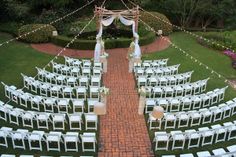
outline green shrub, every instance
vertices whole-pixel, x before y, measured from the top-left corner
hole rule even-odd
[[[145,12],[141,12],[141,16],[140,18],[149,25],[156,30],[156,31],[161,30],[163,31],[163,35],[169,35],[172,31],[173,30],[172,26],[160,20],[159,20],[156,18]],[[156,12],[152,12],[150,13],[160,18],[161,19],[170,23],[169,19],[164,15],[160,13]]]
[[[105,48],[107,49],[118,48],[129,47],[130,43],[131,43],[132,39],[124,38],[120,38],[118,39],[106,39],[105,42]],[[70,48],[84,50],[93,50],[95,46],[96,42],[96,40],[92,40],[76,39],[74,43],[70,45]],[[51,42],[55,44],[63,47],[72,40],[72,38],[64,36],[59,36],[61,35],[52,37]],[[156,38],[155,34],[151,32],[150,32],[145,36],[141,37],[140,40],[140,46],[145,45],[153,42]]]
[[[48,25],[48,26],[39,30],[37,30],[37,31],[26,36],[23,36],[21,39],[26,42],[33,43],[41,43],[48,42],[52,36],[52,32],[57,30],[55,29],[56,28],[50,25]],[[30,25],[25,25],[21,27],[18,31],[19,36],[32,31],[37,29],[45,25],[43,24],[28,24]]]
[[[0,23],[0,31],[12,34],[12,35],[17,36],[18,34],[18,30],[21,25],[21,24],[14,22],[7,22],[5,23]]]

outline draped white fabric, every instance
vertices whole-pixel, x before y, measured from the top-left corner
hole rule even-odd
[[[139,44],[139,36],[137,32],[135,30],[135,24],[134,20],[130,20],[125,18],[122,16],[118,14],[117,15],[113,15],[105,19],[102,19],[100,25],[99,31],[96,37],[98,39],[102,37],[103,31],[103,26],[108,26],[112,24],[114,20],[114,19],[119,18],[119,19],[121,22],[123,24],[127,26],[132,26],[133,37],[135,38],[135,44],[134,57],[136,58],[140,58],[141,56],[141,50]],[[101,45],[100,40],[97,40],[97,43],[95,47],[94,58],[94,60],[101,60],[99,59],[101,52]]]
[[[101,50],[101,42],[97,40],[96,47],[95,45],[94,58],[94,62],[100,62],[100,57],[102,48]]]

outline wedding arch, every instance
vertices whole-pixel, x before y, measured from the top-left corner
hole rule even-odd
[[[108,26],[112,24],[115,19],[119,19],[121,23],[127,26],[132,26],[132,31],[134,39],[133,44],[134,44],[134,48],[133,57],[136,58],[140,58],[141,56],[141,50],[139,44],[138,26],[139,16],[139,7],[137,6],[138,7],[128,10],[108,10],[104,8],[100,7],[95,7],[95,13],[97,20],[97,28],[98,32],[96,38],[97,41],[96,44],[94,52],[94,61],[96,62],[100,62],[100,56],[103,55],[104,51],[104,44],[102,40],[103,28],[103,26]]]

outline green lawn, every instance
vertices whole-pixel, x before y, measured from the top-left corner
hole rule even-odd
[[[53,57],[53,56],[42,53],[39,52],[31,48],[29,44],[26,44],[18,42],[14,42],[0,47],[0,81],[1,81],[9,85],[14,85],[18,87],[18,88],[22,88],[23,84],[22,80],[21,73],[23,73],[29,76],[33,76],[36,75],[36,71],[35,67],[44,67]],[[18,150],[10,149],[4,149],[1,146],[0,150],[0,154],[6,153],[13,154],[21,154],[50,155],[54,156],[67,155],[77,156],[81,155],[81,153],[77,153],[71,152],[67,153],[59,152],[49,152],[45,151],[41,152],[37,151],[25,151],[17,149]],[[4,121],[0,120],[0,127],[2,126],[6,126],[14,128],[14,130],[18,128],[18,126],[9,123]],[[0,33],[0,43],[7,40],[8,39],[12,38],[11,36],[4,33]],[[0,100],[5,101],[5,103],[8,99],[4,96],[4,89],[2,85],[0,85]],[[96,153],[83,153],[83,155],[91,155],[96,156]],[[15,105],[19,108],[23,108],[22,107],[11,102],[10,104],[14,106]],[[30,131],[33,129],[26,128]],[[46,129],[45,132],[49,132]],[[61,59],[58,60],[61,61]]]
[[[171,38],[172,42],[203,63],[207,65],[211,68],[225,77],[231,79],[236,78],[236,71],[231,66],[231,59],[224,55],[219,52],[206,48],[202,46],[197,43],[196,39],[186,34],[178,32],[180,33],[172,33]],[[191,80],[195,81],[200,79],[204,79],[210,77],[207,88],[208,91],[217,88],[223,87],[228,85],[224,81],[224,79],[220,78],[204,67],[199,65],[199,63],[196,63],[188,57],[178,50],[172,47],[171,47],[163,51],[151,54],[144,55],[142,59],[152,59],[169,58],[169,65],[177,64],[181,64],[180,68],[180,72],[182,72],[194,70],[193,79]],[[183,150],[171,151],[158,151],[154,153],[158,156],[165,154],[193,153],[202,150],[210,150],[221,147],[226,147],[228,145],[235,144],[235,141],[228,142],[224,142],[224,145],[222,146],[222,143],[211,145],[204,148],[193,149],[187,150],[188,149]],[[236,91],[229,87],[226,92],[225,100],[229,100],[236,97]],[[219,122],[220,123],[227,121],[235,120],[236,116],[232,117]],[[152,142],[154,135],[154,131],[149,131],[151,140]],[[179,130],[184,130],[189,128],[183,128]],[[196,129],[199,127],[195,127],[192,129]],[[203,126],[209,126],[208,124]],[[172,130],[167,130],[168,132]]]

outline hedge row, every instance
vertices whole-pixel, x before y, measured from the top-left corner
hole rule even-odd
[[[164,36],[165,35],[169,35],[173,30],[173,29],[172,25],[168,24],[165,22],[171,23],[167,17],[163,14],[156,12],[151,12],[151,14],[155,15],[153,16],[157,16],[155,17],[151,16],[149,13],[145,12],[141,12],[141,17],[139,17],[154,29],[154,30],[159,31],[157,30],[162,30]],[[155,18],[157,17],[160,18],[160,19]],[[161,21],[163,20],[166,21],[166,22]],[[162,20],[160,20],[161,18]]]
[[[224,48],[223,48],[217,44],[219,44],[224,45],[231,48],[231,49],[236,50],[236,42],[233,37],[229,36],[224,32],[221,33],[217,32],[211,32],[207,33],[201,33],[199,34],[205,38],[209,39],[213,41],[217,41],[214,43],[215,42],[211,43],[213,42],[208,42],[204,40],[199,39],[198,41],[201,45],[217,50],[222,51],[226,49]]]
[[[106,49],[118,48],[129,47],[130,43],[131,43],[132,39],[123,39],[119,38],[121,39],[109,39],[105,40],[105,45]],[[96,40],[88,40],[76,39],[75,42],[70,45],[70,48],[84,50],[93,50],[95,46],[96,42]],[[60,36],[55,36],[51,38],[51,42],[57,45],[64,47],[65,45],[71,41],[71,38],[64,36],[62,36],[58,35]],[[155,34],[153,32],[149,32],[146,36],[140,38],[140,45],[146,45],[153,42],[156,38]]]

